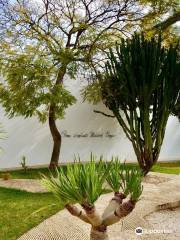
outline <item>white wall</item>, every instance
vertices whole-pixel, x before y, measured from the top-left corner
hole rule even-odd
[[[123,133],[121,128],[115,119],[105,117],[92,111],[95,109],[107,112],[109,111],[101,104],[96,107],[86,103],[82,103],[81,99],[79,99],[78,103],[67,110],[66,116],[65,120],[58,121],[58,126],[63,136],[62,146],[60,160],[62,162],[73,161],[74,154],[79,154],[82,158],[82,160],[88,160],[91,151],[92,152],[98,155],[103,154],[106,158],[110,158],[113,155],[117,155],[124,160],[125,159],[132,161],[136,159],[130,142],[128,141]],[[36,165],[49,163],[52,147],[52,141],[47,122],[44,124],[39,123],[36,118],[28,119],[24,119],[19,117],[11,119],[4,116],[4,112],[1,108],[0,113],[0,121],[3,125],[6,131],[8,136],[6,140],[1,140],[0,145],[3,149],[3,152],[0,156],[0,169],[15,167],[20,167],[19,163],[23,154],[26,156],[28,165]],[[171,117],[168,122],[165,138],[160,157],[161,160],[180,160],[180,125],[177,119],[173,117]],[[79,84],[81,80],[69,80],[67,83],[67,87],[73,91],[75,96],[79,96],[79,90],[83,83]],[[92,132],[102,135],[102,137],[92,137]],[[67,137],[62,133],[65,131],[72,136],[71,137]],[[86,135],[85,137],[78,137],[77,134]],[[107,132],[114,136],[112,137],[108,136]]]

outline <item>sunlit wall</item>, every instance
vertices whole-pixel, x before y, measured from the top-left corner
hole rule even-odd
[[[76,105],[70,107],[67,111],[65,119],[57,122],[58,126],[62,135],[62,145],[60,161],[63,162],[73,161],[74,155],[79,154],[83,161],[87,160],[91,152],[98,155],[103,154],[105,158],[109,158],[113,155],[118,155],[121,159],[129,161],[137,161],[131,145],[123,133],[121,128],[115,119],[105,117],[99,114],[93,112],[94,109],[103,111],[109,113],[107,109],[101,104],[94,106],[87,103],[82,103],[82,100],[78,97],[79,99]],[[48,125],[48,123],[40,124],[36,118],[24,119],[19,117],[11,119],[7,118],[2,108],[0,109],[0,120],[7,134],[6,140],[0,140],[0,146],[4,149],[0,156],[0,169],[16,167],[20,167],[20,162],[23,155],[27,156],[27,165],[32,166],[49,163],[52,149],[52,141]],[[160,157],[160,160],[180,160],[180,125],[177,119],[173,117],[170,117],[167,126],[165,138]],[[71,89],[75,96],[80,96],[79,95],[79,91],[84,83],[82,80],[67,80],[67,88]]]

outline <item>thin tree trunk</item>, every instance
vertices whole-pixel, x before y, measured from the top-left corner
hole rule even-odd
[[[62,140],[61,135],[58,129],[56,124],[55,109],[55,104],[50,104],[49,111],[49,126],[50,130],[53,140],[53,149],[51,157],[51,159],[49,167],[53,169],[58,166],[59,157],[60,153],[61,145]],[[59,85],[63,84],[63,79],[66,72],[67,66],[68,65],[62,65],[60,69],[59,70],[55,85]]]
[[[138,159],[139,164],[141,169],[142,169],[143,173],[144,176],[148,175],[147,174],[151,169],[154,164],[156,164],[156,163],[158,159],[160,150],[155,150],[154,148],[151,159],[148,154],[146,157],[143,153],[142,153],[140,157],[140,159]]]
[[[152,164],[150,164],[149,158],[148,160],[141,156],[141,158],[139,162],[138,160],[141,169],[142,169],[143,174],[145,177],[150,170],[152,166]]]
[[[145,159],[141,159],[141,161],[138,161],[141,169],[142,169],[143,174],[145,177],[150,170],[153,165],[153,161],[150,165],[150,161],[148,161]],[[142,162],[144,163],[146,164],[142,164]]]
[[[53,140],[53,149],[51,157],[51,159],[49,167],[50,168],[54,169],[54,168],[58,166],[59,157],[60,153],[61,143],[61,135],[57,128],[55,118],[55,114],[54,107],[52,106],[50,106],[49,115],[49,125],[51,133]]]

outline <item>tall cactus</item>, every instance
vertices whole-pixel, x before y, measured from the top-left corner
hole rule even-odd
[[[106,64],[106,68],[105,73],[101,75],[100,86],[101,84],[102,99],[105,104],[114,114],[129,140],[131,141],[140,166],[143,170],[145,175],[149,171],[152,166],[158,159],[165,132],[167,121],[169,116],[177,102],[178,97],[180,93],[180,70],[179,45],[173,46],[166,48],[162,45],[161,38],[157,39],[153,38],[149,40],[145,39],[144,35],[135,34],[131,39],[122,40],[121,44],[116,46],[114,51],[111,49],[108,56],[109,60]]]

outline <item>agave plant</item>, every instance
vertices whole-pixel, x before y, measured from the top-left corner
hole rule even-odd
[[[91,225],[90,240],[107,240],[108,238],[107,227],[117,222],[122,218],[128,215],[134,208],[142,192],[141,180],[142,174],[140,170],[136,169],[129,169],[116,158],[112,158],[111,163],[103,162],[102,156],[98,162],[92,154],[90,162],[83,164],[80,159],[73,164],[69,164],[66,169],[62,168],[56,170],[57,172],[56,176],[51,175],[51,177],[43,176],[42,181],[43,185],[50,191],[53,192],[63,206],[65,208],[74,216]],[[105,209],[102,215],[99,214],[95,206],[96,201],[103,193],[114,192],[114,196]],[[78,208],[75,204],[80,203],[81,208]]]

